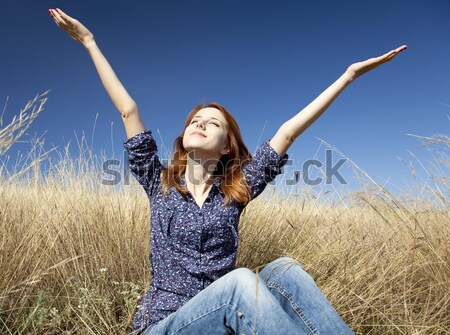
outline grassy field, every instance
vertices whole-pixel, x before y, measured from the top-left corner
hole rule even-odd
[[[40,177],[41,154],[35,154],[32,159],[13,174],[0,178],[0,334],[123,334],[129,332],[136,304],[149,285],[149,204],[144,192],[135,182],[119,191],[100,184],[101,172],[92,155],[71,156],[60,154],[61,159],[52,163],[52,171],[45,179]],[[450,227],[448,194],[427,188],[429,197],[422,196],[399,200],[376,186],[345,194],[345,205],[276,195],[277,201],[259,198],[247,206],[240,223],[238,266],[257,270],[279,256],[290,256],[302,264],[351,328],[359,334],[450,334]],[[11,137],[0,137],[1,148],[8,148]]]

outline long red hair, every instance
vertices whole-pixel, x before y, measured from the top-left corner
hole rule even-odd
[[[211,179],[218,178],[222,180],[221,185],[221,189],[225,196],[225,201],[224,205],[228,205],[233,200],[237,203],[245,205],[251,200],[250,191],[242,172],[242,168],[252,160],[252,157],[243,141],[238,124],[232,115],[223,106],[216,102],[198,105],[192,109],[187,118],[182,133],[174,140],[172,164],[161,171],[161,185],[165,196],[170,187],[174,187],[185,197],[189,191],[180,185],[180,177],[186,172],[187,152],[183,146],[183,137],[185,130],[189,125],[192,119],[199,110],[209,107],[215,108],[221,111],[226,121],[227,136],[229,147],[229,153],[222,156]]]

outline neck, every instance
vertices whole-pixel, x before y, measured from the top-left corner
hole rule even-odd
[[[187,160],[187,164],[185,174],[185,179],[186,185],[191,192],[195,195],[200,195],[206,193],[209,189],[212,183],[210,179],[214,172],[216,168],[218,161],[217,159],[198,159],[197,157],[193,158],[188,154]]]

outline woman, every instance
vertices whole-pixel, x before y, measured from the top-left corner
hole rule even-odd
[[[57,25],[85,47],[92,58],[104,87],[122,116],[128,139],[123,142],[128,152],[130,169],[148,195],[151,211],[151,260],[152,276],[150,288],[138,306],[132,333],[153,334],[308,334],[353,334],[299,263],[288,257],[282,257],[268,264],[258,275],[246,268],[235,268],[238,239],[238,226],[240,215],[247,204],[261,193],[269,182],[274,179],[288,159],[287,151],[297,137],[321,115],[347,85],[363,74],[392,59],[407,47],[402,46],[381,56],[353,64],[329,87],[302,111],[283,124],[271,140],[266,140],[258,149],[252,158],[243,142],[238,125],[232,115],[221,105],[217,103],[196,106],[188,115],[182,134],[175,139],[173,163],[168,167],[162,166],[157,154],[157,147],[150,130],[145,129],[137,105],[124,88],[98,47],[91,32],[83,25],[59,9],[50,9],[50,14]]]

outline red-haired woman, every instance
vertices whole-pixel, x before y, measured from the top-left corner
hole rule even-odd
[[[221,105],[217,103],[196,106],[189,114],[182,132],[175,140],[173,161],[169,167],[163,166],[158,157],[156,143],[150,130],[145,130],[136,102],[129,96],[95,42],[93,34],[82,24],[58,9],[49,12],[56,24],[86,48],[94,63],[105,89],[121,114],[128,138],[124,143],[131,172],[145,190],[150,203],[151,215],[151,248],[150,257],[152,274],[150,288],[138,306],[132,333],[152,334],[205,335],[238,334],[282,335],[305,334],[353,334],[319,289],[312,278],[297,261],[287,257],[277,259],[265,266],[258,275],[249,269],[235,267],[238,244],[238,226],[241,213],[247,204],[261,193],[269,182],[280,173],[288,158],[287,151],[297,137],[322,114],[346,86],[362,74],[392,59],[407,47],[402,46],[381,56],[353,64],[329,87],[297,115],[283,123],[272,139],[264,141],[252,157],[243,142],[238,125],[232,115]]]

